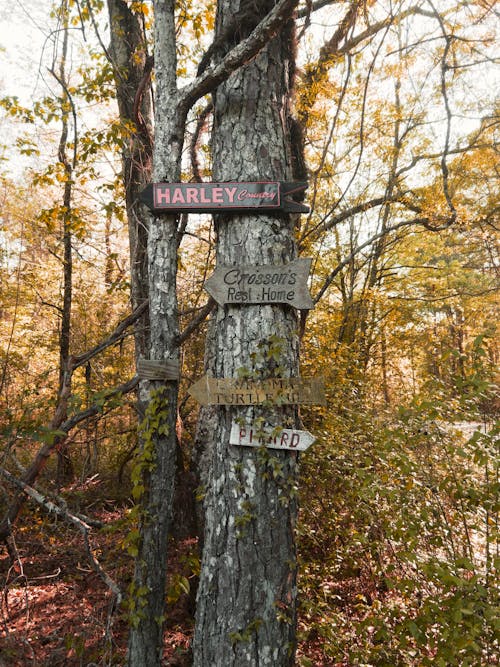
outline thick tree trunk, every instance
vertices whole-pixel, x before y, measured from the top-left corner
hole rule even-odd
[[[295,645],[296,560],[294,534],[297,508],[295,497],[297,462],[295,453],[232,446],[228,443],[232,420],[262,420],[267,424],[297,427],[296,407],[271,406],[219,407],[211,416],[214,427],[205,501],[205,535],[193,647],[195,667],[253,667],[270,665],[274,667],[292,665]],[[234,74],[218,88],[214,100],[214,181],[291,180],[288,117],[288,105],[293,67],[293,26],[291,21],[252,62]],[[247,306],[219,306],[211,329],[215,340],[209,342],[208,370],[216,377],[236,377],[244,370],[257,378],[298,375],[298,325],[296,312],[288,306]],[[282,264],[295,258],[294,223],[290,216],[250,215],[219,215],[216,220],[218,265]],[[219,0],[217,34],[236,36],[227,27],[239,10],[239,0]],[[262,2],[251,5],[260,18],[270,9],[270,3]],[[240,20],[236,37],[244,36],[245,24]]]

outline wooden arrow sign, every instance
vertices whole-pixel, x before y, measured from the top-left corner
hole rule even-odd
[[[220,305],[231,304],[262,304],[285,303],[300,309],[311,309],[314,305],[307,284],[312,258],[300,258],[284,265],[270,265],[258,266],[246,265],[235,267],[219,266],[206,282],[204,286],[207,291]]]
[[[261,381],[233,378],[215,378],[204,376],[189,388],[188,393],[202,405],[255,405],[267,402],[277,405],[291,404],[302,405],[320,404],[325,406],[324,384],[322,378],[271,378]]]
[[[309,212],[309,208],[301,203],[293,201],[292,195],[304,191],[308,184],[304,182],[274,182],[175,183],[156,183],[148,184],[140,195],[140,199],[154,211],[171,212],[213,212],[230,211],[235,212],[256,211],[275,211],[305,213]]]
[[[252,426],[247,425],[242,426],[233,421],[230,436],[229,444],[241,446],[259,447],[263,445],[268,448],[279,449],[285,449],[293,451],[305,451],[316,439],[312,434],[307,431],[287,429],[280,429],[277,436],[272,429],[265,429],[263,435],[261,429],[256,429]]]

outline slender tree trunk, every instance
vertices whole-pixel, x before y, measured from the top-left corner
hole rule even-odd
[[[146,406],[141,436],[141,454],[138,462],[142,467],[141,483],[144,488],[139,503],[140,512],[139,533],[131,600],[135,606],[131,612],[131,627],[128,645],[128,667],[157,667],[161,665],[167,553],[167,541],[171,520],[176,467],[176,425],[178,383],[141,380],[139,394],[141,403]],[[180,162],[185,120],[177,106],[174,0],[156,0],[155,5],[155,63],[156,85],[155,110],[155,141],[153,157],[153,181],[175,181],[180,179]],[[176,292],[177,254],[177,216],[168,215],[150,218],[148,241],[148,283],[150,322],[149,358],[157,360],[178,359],[178,318]]]
[[[134,310],[148,298],[147,242],[149,219],[146,207],[139,202],[139,193],[150,180],[152,171],[152,104],[150,88],[150,79],[152,67],[152,58],[147,53],[147,43],[140,17],[124,0],[108,0],[111,42],[110,53],[115,77],[117,96],[120,118],[124,128],[134,128],[129,137],[122,154],[123,176],[129,235],[131,290],[132,309]],[[136,357],[148,355],[149,319],[147,309],[135,325],[135,341]]]
[[[61,87],[61,116],[62,120],[61,131],[58,149],[58,160],[63,165],[65,179],[64,184],[62,226],[63,258],[63,297],[59,341],[59,371],[58,394],[60,405],[66,405],[62,398],[66,393],[71,391],[71,376],[68,363],[71,345],[71,324],[73,288],[73,255],[72,209],[73,187],[73,172],[76,165],[76,153],[77,147],[76,128],[74,128],[73,147],[73,155],[72,160],[68,155],[68,138],[70,126],[70,115],[71,101],[68,94],[68,83],[66,71],[68,45],[69,13],[67,2],[61,5],[62,45],[58,71],[52,70],[52,74]],[[57,450],[57,483],[60,485],[72,478],[74,474],[72,463],[67,445],[63,442]],[[66,414],[62,415],[63,420]]]
[[[205,501],[205,535],[193,647],[195,667],[285,666],[293,663],[295,642],[296,560],[294,534],[297,509],[295,494],[297,463],[295,453],[230,446],[228,442],[232,420],[262,420],[268,424],[297,426],[297,408],[273,406],[267,407],[220,407],[212,411],[213,438]],[[293,23],[289,22],[258,56],[219,87],[214,98],[214,181],[290,180],[289,107],[294,42]],[[217,377],[237,377],[242,368],[257,378],[298,375],[298,324],[296,312],[288,306],[219,306],[211,330],[215,340],[209,341],[209,370]],[[218,215],[216,219],[218,264],[282,264],[295,258],[294,223],[290,216],[250,215]],[[239,0],[219,0],[217,30],[221,36],[239,9]],[[261,17],[269,10],[271,3],[259,1],[251,6]],[[243,22],[238,24],[238,37],[246,30]]]

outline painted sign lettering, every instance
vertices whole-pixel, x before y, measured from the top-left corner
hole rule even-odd
[[[255,405],[269,402],[279,405],[289,404],[302,405],[320,404],[326,405],[323,378],[271,378],[261,381],[233,378],[215,378],[204,376],[189,388],[188,393],[202,405]]]
[[[311,309],[314,305],[307,286],[307,281],[312,258],[301,258],[284,265],[273,266],[269,265],[261,266],[218,267],[205,284],[205,288],[220,305],[229,304],[260,304],[285,303],[300,309]]]
[[[261,429],[256,429],[251,425],[241,425],[233,421],[230,434],[230,444],[240,446],[259,447],[263,445],[268,448],[277,449],[284,449],[292,451],[305,451],[316,439],[312,434],[307,431],[291,429],[264,429],[264,434]]]
[[[276,182],[234,182],[212,183],[155,183],[147,185],[140,195],[141,200],[153,210],[163,212],[175,212],[190,211],[194,212],[249,211],[278,211],[304,213],[309,211],[308,207],[289,198],[295,193],[301,192],[307,187],[307,183],[299,182],[293,183]]]

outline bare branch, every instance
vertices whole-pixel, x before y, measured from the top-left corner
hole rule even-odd
[[[69,392],[69,385],[64,386],[65,395],[61,395],[56,410],[47,430],[54,433],[50,442],[44,443],[23,475],[23,483],[29,485],[35,481],[53,452],[64,443],[70,431],[80,423],[102,412],[103,408],[103,401],[95,403],[84,410],[64,420]],[[6,514],[0,524],[0,541],[5,541],[11,533],[11,526],[15,521],[24,503],[24,495],[18,495],[13,501]],[[105,402],[129,392],[136,388],[140,379],[136,376],[130,380],[107,391],[104,398]]]
[[[71,359],[71,369],[74,370],[88,362],[88,361],[107,348],[123,339],[125,331],[139,319],[148,308],[148,301],[146,300],[135,309],[131,314],[121,321],[110,335],[93,348],[79,355],[73,356]]]
[[[109,51],[103,41],[95,19],[94,13],[92,8],[92,4],[90,0],[86,0],[85,4],[89,12],[93,28],[99,43],[107,60],[113,67],[114,75],[118,77],[124,83],[124,78],[113,60]],[[83,21],[81,21],[83,29]]]
[[[314,68],[309,70],[306,77],[309,84],[322,78],[329,67],[333,58],[340,52],[340,42],[345,39],[349,31],[354,27],[358,12],[363,3],[363,0],[353,0],[339,26],[330,39],[321,47],[318,60]]]
[[[382,31],[412,15],[416,14],[433,17],[433,12],[427,12],[415,5],[396,15],[390,14],[384,19],[373,24],[357,35],[347,39],[348,32],[354,27],[358,11],[362,3],[358,0],[353,0],[347,12],[334,34],[320,49],[319,57],[314,67],[309,68],[305,78],[307,87],[311,88],[313,83],[318,82],[324,77],[334,62],[335,57],[349,53],[364,42]],[[308,105],[315,102],[308,97]]]
[[[339,49],[339,53],[347,53],[351,51],[368,39],[374,36],[382,30],[396,24],[413,15],[419,15],[427,17],[435,18],[434,13],[423,10],[420,6],[413,6],[396,15],[391,14],[386,18],[373,24],[365,29],[365,30],[344,43],[344,45]]]
[[[307,18],[313,13],[329,5],[336,4],[337,0],[316,0],[316,2],[310,3],[308,2],[306,6],[301,9],[297,10],[297,19]]]
[[[244,64],[254,58],[259,52],[278,31],[285,21],[290,18],[299,0],[280,0],[271,11],[257,26],[247,38],[242,41],[224,56],[221,62],[208,68],[191,83],[179,90],[179,107],[187,111],[198,99],[211,92],[224,81],[236,70]]]
[[[406,165],[398,170],[396,175],[398,177],[411,169],[419,162],[426,160],[433,160],[442,159],[443,154],[440,150],[439,152],[433,153],[420,154],[413,156],[412,160]],[[457,147],[453,149],[449,148],[446,155],[454,155],[463,154],[473,150],[495,148],[497,143],[493,142],[494,143],[474,144],[473,143],[463,147]]]
[[[211,296],[203,308],[201,308],[197,316],[191,320],[191,321],[186,327],[179,335],[176,343],[180,346],[188,338],[206,318],[214,308],[216,304],[215,300]]]
[[[450,51],[453,39],[453,35],[449,35],[446,30],[443,21],[441,17],[430,0],[428,1],[434,12],[435,17],[439,23],[442,34],[445,41],[445,46],[441,62],[441,94],[444,103],[446,114],[446,129],[444,147],[441,159],[441,169],[444,195],[450,212],[449,224],[451,225],[456,220],[457,212],[451,197],[449,186],[449,171],[447,163],[447,158],[450,148],[449,144],[450,140],[452,115],[448,97],[446,78],[446,72],[448,68],[447,60],[448,52]]]
[[[398,201],[396,197],[390,198],[390,199],[385,196],[381,196],[355,205],[348,208],[334,216],[329,217],[324,216],[320,223],[313,228],[307,231],[305,231],[300,240],[301,243],[312,234],[315,233],[319,234],[327,231],[331,229],[335,226],[354,216],[387,203]]]
[[[329,275],[323,283],[322,287],[313,299],[314,303],[318,303],[340,271],[346,266],[365,248],[369,246],[382,237],[393,231],[410,226],[423,225],[427,227],[428,223],[428,218],[418,218],[407,221],[403,221],[387,228],[372,236],[364,242],[357,246],[345,259],[341,261]]]
[[[87,557],[92,567],[105,583],[115,596],[116,600],[116,606],[120,605],[122,598],[121,590],[111,577],[104,570],[97,559],[90,543],[89,536],[90,526],[83,520],[60,505],[56,504],[44,496],[34,488],[17,478],[8,471],[0,467],[0,473],[7,481],[21,490],[25,494],[48,512],[55,514],[60,517],[65,521],[76,526],[83,536]]]
[[[213,110],[213,105],[210,101],[202,110],[199,115],[196,123],[196,127],[191,140],[190,150],[191,164],[195,181],[199,183],[203,181],[200,171],[198,156],[198,144],[201,133],[207,122],[209,116]]]
[[[63,431],[66,435],[76,426],[80,423],[92,417],[97,415],[103,411],[103,407],[101,403],[94,403],[86,409],[72,416],[61,423],[58,430]],[[138,386],[139,380],[138,376],[135,376],[126,382],[106,391],[105,402],[109,401],[113,399],[131,392]]]

